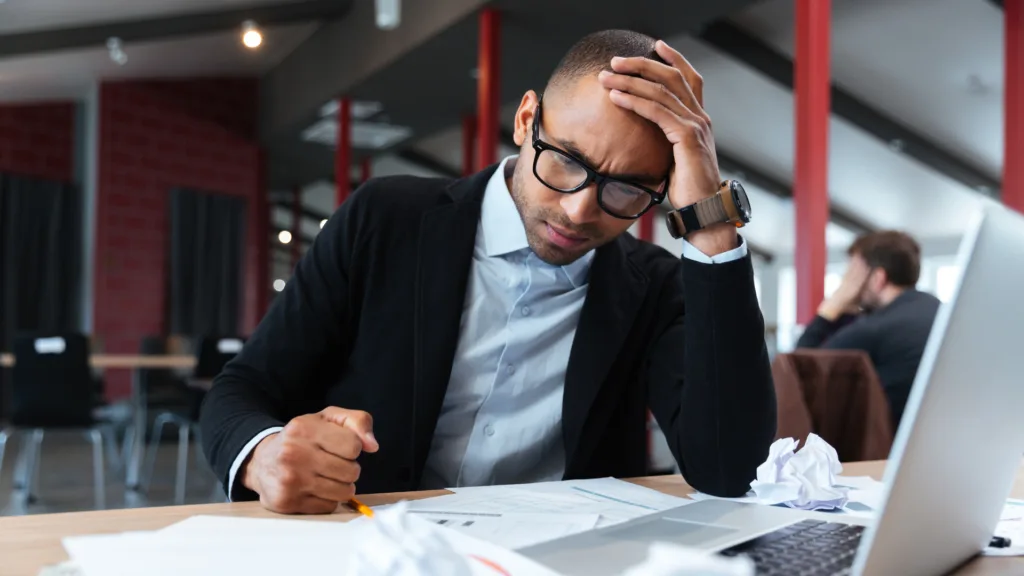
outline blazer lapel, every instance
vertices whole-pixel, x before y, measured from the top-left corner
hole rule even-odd
[[[454,183],[449,190],[452,202],[442,204],[425,212],[421,222],[417,260],[414,335],[413,439],[413,479],[418,484],[429,450],[449,380],[460,331],[462,311],[485,187],[492,173],[491,169]]]
[[[648,278],[628,260],[623,241],[616,241],[598,249],[591,271],[588,291],[572,347],[567,368],[563,395],[562,426],[566,457],[566,471],[571,470],[573,460],[580,448],[581,437],[594,401],[621,349],[629,332],[636,314],[643,302]]]

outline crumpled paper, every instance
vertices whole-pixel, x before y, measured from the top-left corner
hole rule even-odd
[[[430,574],[453,576],[472,576],[473,570],[465,557],[461,555],[430,525],[407,513],[408,503],[401,502],[384,510],[376,512],[372,520],[361,523],[358,552],[350,555],[346,574],[353,576],[416,576]]]
[[[752,561],[744,556],[728,557],[712,554],[705,551],[664,542],[655,542],[650,545],[647,557],[643,563],[631,567],[623,576],[755,576],[755,567]]]
[[[781,504],[794,508],[806,510],[831,510],[841,508],[847,503],[848,489],[836,485],[836,476],[843,470],[834,448],[814,433],[810,433],[801,449],[797,451],[798,441],[792,438],[779,439],[771,445],[768,458],[757,470],[757,479],[750,484],[760,503],[771,505]]]

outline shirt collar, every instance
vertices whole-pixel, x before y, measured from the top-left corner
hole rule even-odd
[[[504,158],[487,183],[481,210],[480,224],[482,232],[477,238],[482,238],[484,251],[488,257],[498,257],[530,248],[523,223],[505,179],[514,170],[517,155]],[[586,284],[590,266],[595,255],[592,250],[572,263],[561,267],[575,288]]]

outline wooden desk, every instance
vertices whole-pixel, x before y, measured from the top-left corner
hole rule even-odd
[[[72,535],[160,529],[197,514],[263,518],[282,517],[262,509],[257,502],[164,507],[0,518],[0,575],[36,576],[42,566],[58,563],[67,559],[60,541],[64,537]],[[1024,558],[986,558],[974,559],[955,573],[959,575],[984,576],[1024,573]],[[693,490],[678,476],[661,476],[631,480],[636,483],[671,495],[685,496]],[[445,494],[446,490],[360,496],[361,500],[371,506],[395,502],[401,499],[417,499]],[[869,475],[880,480],[884,467],[884,461],[844,464],[844,475]],[[311,516],[302,518],[321,521],[345,521],[355,518],[356,514],[339,509],[338,513],[326,516]],[[1018,472],[1012,493],[1012,497],[1024,497],[1024,465]]]
[[[196,366],[196,358],[191,355],[149,355],[127,354],[91,354],[90,359],[90,365],[95,369],[190,369]],[[14,367],[16,359],[12,353],[0,353],[0,367]]]

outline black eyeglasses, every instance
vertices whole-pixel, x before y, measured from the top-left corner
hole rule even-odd
[[[597,198],[599,206],[611,216],[622,219],[637,219],[652,207],[665,200],[664,183],[661,190],[654,190],[638,184],[620,180],[600,174],[584,162],[569,153],[547,143],[540,139],[539,132],[541,121],[541,103],[538,104],[533,123],[532,145],[535,151],[533,171],[538,180],[549,188],[561,193],[574,193],[585,188],[596,181],[597,185]]]

